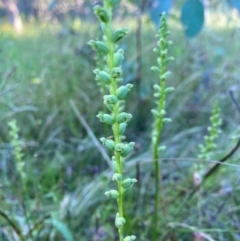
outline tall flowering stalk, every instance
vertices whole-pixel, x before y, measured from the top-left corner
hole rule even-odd
[[[157,60],[158,66],[153,66],[151,69],[158,74],[159,78],[159,84],[154,85],[155,92],[154,94],[156,106],[152,111],[154,119],[152,130],[152,141],[151,139],[152,147],[152,156],[154,161],[155,181],[155,199],[153,221],[153,241],[157,241],[159,218],[158,214],[160,197],[159,193],[160,185],[159,157],[161,152],[167,147],[158,145],[160,141],[164,123],[171,122],[171,119],[165,117],[166,113],[165,107],[166,99],[167,94],[173,91],[173,87],[166,87],[165,82],[168,77],[170,73],[167,69],[168,63],[172,61],[174,57],[168,57],[168,47],[173,43],[167,39],[169,33],[166,18],[164,12],[161,17],[161,21],[160,28],[156,36],[158,39],[157,46],[154,50],[158,56]]]
[[[100,138],[101,141],[108,150],[112,152],[112,165],[114,173],[112,179],[117,185],[117,189],[106,191],[105,195],[117,201],[118,210],[115,217],[115,225],[118,230],[119,236],[119,241],[132,241],[136,239],[135,235],[125,236],[124,231],[124,225],[126,221],[124,217],[124,195],[126,191],[132,187],[137,180],[133,178],[124,178],[124,159],[132,150],[134,146],[135,142],[125,143],[122,140],[128,123],[133,116],[129,113],[123,112],[123,104],[128,94],[134,85],[131,84],[121,85],[122,79],[122,62],[124,58],[124,53],[123,49],[118,48],[117,43],[127,35],[128,29],[125,28],[114,30],[112,24],[112,12],[114,7],[116,7],[120,0],[103,0],[103,6],[97,5],[94,7],[94,11],[100,22],[103,35],[102,41],[91,40],[89,43],[98,55],[102,55],[106,63],[105,69],[95,69],[94,72],[96,76],[96,80],[108,88],[109,94],[103,96],[103,102],[108,112],[100,112],[97,116],[101,121],[111,126],[113,134],[113,139],[109,139],[105,137]]]
[[[212,112],[210,118],[211,125],[208,128],[208,135],[204,135],[204,143],[198,145],[199,149],[198,159],[208,160],[212,160],[213,155],[212,151],[218,146],[215,142],[221,132],[220,127],[222,123],[222,120],[220,116],[220,109],[218,103],[216,102],[212,108]],[[194,186],[197,187],[201,184],[203,176],[205,171],[203,166],[201,162],[198,162],[194,167],[194,171],[193,176]],[[198,226],[201,227],[202,225],[203,216],[202,209],[202,190],[201,188],[197,190],[197,203],[199,216],[198,221]]]

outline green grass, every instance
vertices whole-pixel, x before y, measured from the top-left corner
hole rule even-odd
[[[10,140],[7,123],[16,118],[20,131],[19,135],[22,142],[28,176],[28,185],[31,195],[31,210],[37,210],[36,219],[57,210],[72,232],[76,240],[84,241],[95,240],[116,240],[110,215],[115,209],[103,195],[104,191],[110,188],[109,179],[111,172],[69,105],[69,100],[73,99],[80,112],[97,138],[102,136],[104,129],[95,116],[102,105],[99,99],[100,94],[96,88],[92,71],[95,67],[93,53],[85,43],[94,36],[100,36],[100,32],[96,26],[82,21],[76,35],[68,34],[59,38],[60,26],[44,27],[37,23],[26,25],[26,31],[21,35],[16,35],[5,26],[1,26],[0,35],[0,70],[1,82],[5,80],[8,73],[14,70],[12,74],[7,80],[5,90],[19,83],[17,88],[0,98],[0,174],[6,176],[10,181],[15,179],[14,164],[9,147]],[[213,101],[218,98],[223,121],[222,130],[214,156],[216,160],[226,154],[235,144],[237,140],[231,139],[238,127],[239,114],[229,96],[229,88],[234,85],[239,85],[239,53],[240,45],[236,19],[227,19],[219,13],[214,13],[203,32],[196,39],[186,40],[178,23],[170,19],[171,38],[174,43],[171,51],[176,60],[170,66],[172,75],[168,83],[176,88],[175,92],[169,96],[167,104],[168,113],[173,120],[172,124],[165,126],[162,136],[163,144],[169,147],[161,160],[163,180],[163,190],[166,202],[160,215],[166,215],[167,223],[174,223],[168,231],[168,237],[162,240],[171,240],[170,236],[175,236],[177,240],[193,240],[191,227],[197,227],[198,219],[195,199],[190,200],[181,210],[179,208],[184,199],[184,195],[177,197],[178,191],[188,191],[192,184],[192,169],[198,150],[197,145],[202,142],[202,137],[206,134]],[[130,157],[126,164],[131,176],[139,180],[138,186],[126,198],[126,208],[132,210],[127,219],[131,217],[131,225],[126,225],[126,233],[136,232],[139,240],[150,240],[152,211],[154,192],[151,155],[149,151],[152,101],[152,84],[157,82],[157,77],[148,69],[156,63],[152,49],[155,44],[155,30],[151,23],[145,21],[143,29],[142,87],[140,93],[142,104],[146,107],[139,121],[134,119],[128,131],[129,138],[137,141],[134,155]],[[239,166],[222,165],[221,169],[205,185],[204,189],[207,194],[203,197],[204,219],[202,232],[207,234],[217,241],[239,240],[239,183]],[[125,41],[121,43],[126,52],[124,68],[125,77],[129,81],[134,81],[136,53],[135,48],[135,27],[133,23],[132,31]],[[20,211],[15,216],[22,217],[19,207],[13,204],[13,200],[18,200],[18,196],[12,193],[7,181],[3,179],[0,183],[3,187],[1,191],[5,198],[0,206]],[[136,117],[136,93],[132,93],[126,109]],[[238,153],[226,162],[238,165]],[[233,189],[232,194],[219,194],[224,187]],[[209,162],[201,162],[206,170],[213,164]],[[41,233],[42,240],[48,240],[46,231]],[[0,217],[0,230],[5,223]],[[54,239],[60,240],[61,233]],[[69,198],[69,203],[62,204]],[[216,22],[221,17],[222,21]]]

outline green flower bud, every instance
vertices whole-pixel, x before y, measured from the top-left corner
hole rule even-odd
[[[168,71],[163,74],[161,76],[162,79],[166,79],[172,74],[170,73],[172,72]]]
[[[158,67],[154,66],[153,65],[150,69],[155,72],[159,74],[160,74],[160,69]]]
[[[172,56],[166,59],[166,64],[167,64],[175,60],[176,59]]]
[[[115,142],[112,140],[104,138],[100,138],[100,140],[103,144],[103,145],[107,147],[108,150],[113,151],[115,148]]]
[[[161,91],[161,87],[157,84],[154,84],[153,88],[158,91],[160,92]]]
[[[108,23],[110,19],[109,16],[109,15],[106,9],[105,9],[99,5],[96,5],[94,8],[94,12],[96,15],[102,22],[107,23]]]
[[[137,181],[137,179],[134,179],[128,178],[124,180],[123,179],[122,186],[124,189],[128,189],[132,187]]]
[[[111,73],[112,78],[117,79],[122,77],[122,69],[120,67],[116,67],[112,69],[112,75]]]
[[[116,152],[120,152],[120,153],[124,151],[125,145],[124,143],[118,143],[117,145],[116,143],[115,150]]]
[[[126,222],[125,218],[124,217],[120,217],[118,212],[116,215],[115,222],[115,226],[118,228],[122,227]]]
[[[124,51],[123,49],[119,49],[114,55],[114,66],[117,67],[121,66],[124,59]]]
[[[161,94],[159,93],[155,93],[152,95],[156,98],[160,98]]]
[[[132,117],[133,116],[129,113],[124,112],[120,113],[117,117],[117,119],[116,119],[118,123],[120,123],[127,122],[125,123],[129,122]]]
[[[135,144],[134,142],[130,142],[129,144],[119,143],[115,146],[115,151],[121,153],[119,154],[123,157],[126,157],[131,151],[133,148]]]
[[[164,90],[165,93],[169,93],[175,90],[174,89],[173,87],[169,87]]]
[[[162,121],[166,123],[168,123],[172,122],[172,119],[170,118],[163,118]]]
[[[113,116],[112,116],[108,114],[99,113],[97,116],[97,118],[99,118],[101,122],[103,122],[109,125],[113,125],[114,121],[114,120]]]
[[[114,173],[112,178],[112,182],[113,181],[119,182],[122,181],[122,175],[118,173]]]
[[[118,170],[117,162],[116,161],[112,161],[112,165],[113,171],[117,172]]]
[[[125,144],[125,146],[124,150],[121,154],[122,157],[125,157],[132,151],[135,144],[135,142],[130,142],[129,144]]]
[[[112,190],[105,192],[105,195],[108,197],[110,197],[114,199],[118,199],[119,197],[119,192],[116,190]]]
[[[117,89],[116,91],[116,95],[119,100],[121,100],[125,99],[127,95],[130,91],[133,86],[132,84],[127,84],[126,86],[122,86]]]
[[[96,69],[93,71],[96,75],[96,80],[99,81],[100,81],[106,84],[109,84],[111,80],[111,78],[110,74],[105,71],[101,71],[98,69]]]
[[[109,50],[107,46],[104,42],[100,41],[96,41],[92,40],[87,43],[93,48],[93,50],[101,53],[105,55],[109,52]]]
[[[131,236],[127,236],[122,240],[125,241],[134,241],[136,238],[136,236],[132,235]]]
[[[123,135],[126,129],[127,125],[127,124],[125,121],[123,124],[122,122],[119,126],[119,134],[122,135]]]
[[[120,29],[119,29],[113,32],[111,39],[113,43],[116,43],[126,36],[129,31],[128,28],[122,28]]]
[[[113,107],[118,101],[117,97],[114,95],[106,95],[102,98],[104,99],[104,103],[109,110],[112,111],[113,111]]]
[[[155,109],[152,109],[151,111],[154,116],[156,117],[160,117],[160,113]]]

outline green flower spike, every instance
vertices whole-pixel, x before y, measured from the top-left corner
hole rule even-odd
[[[167,70],[167,66],[169,62],[173,60],[173,58],[167,56],[168,52],[168,46],[172,44],[167,38],[169,34],[167,27],[167,23],[165,14],[163,12],[161,19],[161,23],[160,28],[156,37],[158,38],[157,47],[152,50],[158,55],[157,60],[158,66],[154,66],[150,69],[158,74],[159,80],[159,84],[155,84],[153,87],[155,91],[154,96],[156,99],[156,107],[153,109],[151,111],[154,117],[154,121],[152,131],[152,157],[154,161],[155,181],[155,197],[153,221],[153,234],[152,241],[157,241],[159,236],[158,232],[159,220],[158,211],[160,199],[159,196],[159,184],[161,180],[159,180],[159,154],[167,147],[159,146],[161,139],[161,137],[164,124],[171,121],[171,119],[165,117],[166,113],[165,106],[166,108],[166,100],[167,94],[173,90],[172,86],[166,88],[166,81],[170,74]]]
[[[115,222],[115,226],[118,228],[122,227],[126,222],[125,218],[124,217],[120,217],[118,212],[116,215]]]
[[[136,238],[137,237],[133,235],[131,236],[127,236],[122,240],[125,241],[134,241]]]
[[[110,197],[117,200],[119,197],[119,192],[116,190],[111,190],[106,192],[105,191],[105,195],[108,197]]]
[[[90,41],[89,43],[92,47],[103,60],[106,65],[104,68],[102,66],[94,71],[98,85],[109,91],[108,94],[103,97],[103,102],[105,106],[110,112],[109,114],[104,112],[97,115],[100,120],[112,126],[112,139],[100,138],[101,142],[112,152],[112,166],[114,173],[112,179],[117,184],[117,190],[111,190],[106,192],[105,195],[113,198],[117,200],[117,207],[118,209],[115,220],[115,226],[117,227],[119,236],[119,241],[131,241],[135,239],[135,236],[129,236],[125,237],[124,226],[125,222],[124,215],[124,198],[125,190],[122,186],[124,169],[124,158],[130,153],[134,146],[134,142],[126,143],[121,143],[128,123],[132,117],[130,113],[123,112],[125,103],[125,99],[133,86],[130,83],[124,86],[120,86],[123,74],[122,71],[122,63],[124,59],[124,49],[119,49],[116,43],[126,36],[129,31],[125,28],[114,30],[112,25],[113,7],[116,7],[120,0],[103,0],[103,7],[99,5],[94,7],[94,11],[101,23],[100,22],[102,33],[102,41]],[[130,187],[133,184],[134,180],[131,179]]]
[[[96,15],[102,22],[107,23],[109,22],[110,18],[109,19],[109,15],[107,11],[107,10],[99,5],[96,5],[94,8],[94,12]]]

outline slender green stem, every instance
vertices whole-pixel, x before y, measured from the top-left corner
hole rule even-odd
[[[160,186],[161,178],[160,180],[159,153],[158,147],[160,140],[161,136],[163,127],[163,116],[161,115],[156,121],[154,128],[155,133],[157,133],[153,145],[153,156],[154,164],[155,180],[155,184],[154,211],[154,215],[153,219],[154,224],[153,239],[154,241],[157,240],[159,219],[158,210],[159,210],[160,194]],[[160,78],[161,92],[161,98],[159,99],[158,108],[159,112],[164,109],[165,95],[165,80],[161,78],[161,74],[159,77]],[[165,65],[163,64],[162,66],[161,73],[165,73]]]

